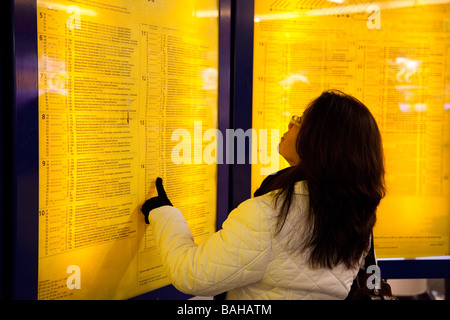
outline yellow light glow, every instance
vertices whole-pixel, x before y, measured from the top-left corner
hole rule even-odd
[[[375,236],[377,256],[382,258],[450,255],[450,201],[450,101],[450,64],[448,52],[450,45],[450,30],[447,25],[450,14],[450,1],[353,1],[349,3],[338,4],[331,1],[316,3],[297,1],[276,2],[268,0],[256,0],[254,30],[253,129],[280,129],[280,136],[286,131],[290,114],[301,115],[306,105],[324,90],[334,88],[352,94],[367,105],[376,119],[382,133],[385,152],[388,194],[379,208]],[[261,173],[262,164],[252,164],[252,194],[265,177]],[[280,170],[289,165],[280,157]]]
[[[126,299],[169,284],[156,248],[152,230],[145,222],[140,209],[145,200],[156,194],[154,183],[157,177],[162,177],[168,197],[185,215],[196,242],[201,243],[216,230],[217,165],[203,163],[192,165],[174,165],[170,153],[176,142],[171,140],[171,132],[180,127],[192,132],[194,121],[202,121],[204,129],[217,128],[218,71],[218,2],[213,0],[179,1],[68,0],[52,1],[39,0],[37,4],[39,83],[39,231],[38,299]]]

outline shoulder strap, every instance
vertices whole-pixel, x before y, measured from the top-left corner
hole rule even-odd
[[[365,266],[363,267],[367,268],[367,266],[373,265],[377,265],[377,263],[374,248],[374,241],[373,232],[371,235],[370,248],[368,253],[366,257],[365,258]]]

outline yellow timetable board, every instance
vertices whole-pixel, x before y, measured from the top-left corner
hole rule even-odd
[[[177,128],[193,133],[195,122],[205,128],[217,128],[218,72],[218,1],[132,0],[37,0],[39,77],[39,234],[38,299],[126,299],[169,284],[156,250],[151,228],[145,224],[140,208],[146,199],[156,195],[154,180],[161,176],[170,201],[184,213],[197,244],[209,237],[216,229],[216,166],[197,161],[175,164],[172,151],[178,142],[171,135]]]
[[[356,97],[368,106],[377,121],[382,134],[387,174],[386,179],[388,193],[378,209],[375,232],[375,247],[379,258],[438,256],[450,256],[449,236],[450,232],[450,1],[317,1],[255,0],[253,100],[253,129],[278,129],[281,137],[286,130],[291,116],[302,114],[307,104],[327,89],[339,89]],[[261,174],[264,164],[252,164],[252,193],[256,190],[265,176]],[[280,157],[278,169],[288,167],[287,162]]]

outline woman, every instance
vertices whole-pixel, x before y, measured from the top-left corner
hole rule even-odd
[[[369,246],[372,229],[376,220],[376,209],[385,192],[383,157],[381,137],[376,123],[369,110],[355,98],[338,91],[326,91],[309,105],[301,118],[294,116],[279,145],[279,152],[292,166],[266,179],[255,193],[255,197],[244,202],[229,215],[222,229],[198,246],[194,242],[182,213],[171,205],[162,186],[161,178],[157,179],[158,196],[147,201],[141,209],[153,228],[155,239],[166,271],[173,285],[182,292],[203,296],[227,292],[226,299],[345,299]]]

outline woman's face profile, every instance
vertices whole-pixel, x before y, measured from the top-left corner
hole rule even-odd
[[[280,154],[291,166],[296,165],[301,161],[297,153],[296,148],[297,137],[299,133],[300,129],[300,125],[299,121],[296,123],[292,123],[293,121],[288,125],[288,131],[283,135],[279,144],[278,149]]]

